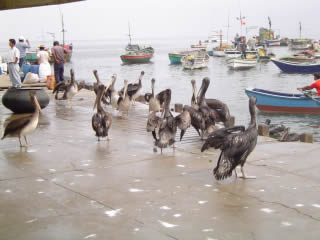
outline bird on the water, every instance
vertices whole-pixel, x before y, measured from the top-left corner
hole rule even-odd
[[[102,97],[104,96],[105,92],[108,88],[111,85],[108,85],[106,89],[103,84],[100,84],[98,88],[97,93],[96,100],[94,104],[94,110],[97,106],[97,111],[92,117],[92,127],[95,132],[99,142],[101,137],[102,138],[107,137],[108,142],[109,140],[109,135],[108,133],[112,123],[112,115],[104,110],[101,104]]]
[[[251,118],[249,125],[246,130],[244,126],[237,126],[230,128],[225,128],[219,129],[214,132],[208,137],[206,141],[203,145],[200,152],[202,152],[210,148],[220,149],[221,151],[216,168],[214,168],[213,173],[217,180],[222,180],[231,176],[234,170],[237,178],[236,166],[241,165],[242,178],[246,179],[251,178],[256,178],[253,176],[249,176],[245,175],[244,170],[244,165],[247,159],[250,154],[255,148],[257,141],[258,134],[256,120],[256,98],[250,96],[249,103],[249,107]]]
[[[26,145],[25,145],[27,148],[28,144],[27,138],[26,136],[31,133],[36,129],[38,125],[41,108],[36,96],[36,92],[32,89],[29,93],[30,97],[30,100],[34,107],[34,111],[32,115],[30,116],[26,116],[21,118],[15,119],[11,121],[6,125],[4,129],[4,133],[1,139],[3,140],[7,137],[18,137],[20,145],[20,147],[24,147],[21,142],[21,137],[24,137]]]

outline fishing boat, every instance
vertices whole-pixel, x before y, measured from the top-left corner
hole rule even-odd
[[[191,48],[194,49],[205,49],[203,50],[207,49],[207,44],[202,44],[200,40],[199,43],[200,44],[195,44],[191,45]]]
[[[280,60],[278,60],[272,59],[271,61],[282,71],[288,73],[311,73],[320,72],[320,64],[316,63],[298,63]]]
[[[258,100],[256,105],[259,110],[265,112],[276,113],[299,114],[320,114],[320,97],[313,97],[303,94],[299,94],[283,93],[266,90],[254,88],[247,88],[245,91],[248,97],[254,96]]]
[[[294,54],[296,55],[284,56],[280,58],[279,59],[279,60],[291,62],[296,63],[310,63],[314,62],[315,58],[312,56],[308,56],[300,54]]]
[[[190,70],[206,68],[208,66],[209,60],[209,56],[206,52],[205,50],[200,50],[195,52],[191,55],[188,55],[184,56],[181,60],[183,68],[186,69]]]
[[[289,48],[290,46],[291,50],[305,50],[312,49],[312,40],[310,39],[291,39],[289,43]]]
[[[257,61],[256,59],[252,59],[236,58],[231,58],[226,60],[227,64],[227,65],[230,69],[237,70],[243,70],[252,68],[256,67],[257,63]]]
[[[120,57],[123,63],[130,64],[148,63],[153,56],[154,54],[154,49],[151,47],[140,46],[139,49],[140,50],[133,50],[127,51],[123,54]]]
[[[185,56],[189,54],[191,55],[196,51],[198,50],[191,50],[189,51],[171,52],[168,54],[170,62],[170,64],[181,64],[181,59]]]
[[[148,63],[153,56],[154,54],[154,49],[150,46],[144,46],[136,44],[132,44],[131,39],[131,37],[130,24],[128,25],[129,29],[129,35],[128,33],[129,38],[129,42],[125,49],[126,52],[120,56],[120,58],[124,64],[133,64]]]
[[[275,58],[275,54],[271,53],[267,53],[267,49],[260,47],[258,49],[257,47],[258,56],[258,60],[261,62],[266,62],[270,61],[270,60]]]
[[[280,39],[265,39],[264,42],[268,47],[276,46],[280,46]]]

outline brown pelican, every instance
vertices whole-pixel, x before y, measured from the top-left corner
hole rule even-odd
[[[241,165],[242,178],[256,178],[254,177],[246,176],[243,169],[245,163],[247,158],[254,149],[256,145],[258,135],[256,121],[256,113],[255,109],[256,105],[256,98],[250,96],[249,103],[249,107],[251,119],[250,123],[246,130],[244,126],[238,126],[231,128],[225,128],[217,130],[210,135],[202,147],[201,152],[205,151],[211,147],[221,150],[217,165],[213,172],[216,179],[221,180],[231,176],[234,169],[237,178],[236,166]]]
[[[202,85],[199,91],[199,95],[196,99],[196,102],[198,102],[198,104],[197,108],[188,106],[184,106],[184,110],[189,112],[189,113],[191,117],[191,124],[195,129],[201,137],[201,139],[203,139],[205,134],[211,132],[216,129],[214,128],[215,124],[217,119],[218,119],[218,113],[214,110],[209,108],[206,103],[205,98],[205,94],[207,90],[210,83],[210,82],[209,78],[204,78],[202,82]]]
[[[223,122],[225,127],[230,127],[230,113],[229,109],[227,105],[221,101],[217,99],[208,99],[206,98],[205,100],[208,107],[213,110],[217,112],[218,114],[216,121],[219,122]],[[201,87],[200,89],[197,96],[196,95],[196,82],[195,80],[191,80],[193,94],[192,95],[191,102],[191,106],[196,109],[198,109],[199,105],[199,95],[201,91]]]
[[[282,135],[279,140],[279,141],[284,142],[291,142],[300,141],[300,135],[296,133],[290,133],[290,128],[285,128],[285,129]]]
[[[191,117],[189,111],[186,110],[188,109],[183,108],[183,112],[177,116],[175,118],[177,125],[177,127],[181,130],[180,135],[180,141],[181,141],[187,129],[190,127],[191,123]]]
[[[128,84],[127,91],[128,96],[129,96],[131,101],[135,104],[135,100],[141,95],[142,89],[142,78],[144,75],[144,71],[141,71],[138,81],[138,83],[134,83]]]
[[[98,94],[99,88],[99,86],[103,83],[100,80],[99,75],[98,77],[98,72],[97,70],[93,70],[93,73],[96,79],[96,83],[93,84],[93,89],[96,95]],[[104,104],[109,105],[110,103],[110,98],[107,97],[107,91],[106,94],[102,96],[102,99],[101,100]]]
[[[266,118],[265,123],[269,128],[269,135],[272,137],[276,138],[281,137],[284,133],[286,129],[286,127],[282,124],[271,124],[271,120]]]
[[[122,94],[120,94],[120,95],[117,102],[117,108],[120,113],[121,113],[121,117],[123,117],[123,113],[127,112],[127,117],[130,105],[130,98],[128,94],[127,95],[128,81],[126,80],[124,80],[124,90]]]
[[[101,105],[101,100],[104,95],[106,90],[107,90],[110,85],[105,89],[104,85],[100,84],[98,90],[95,103],[94,106],[94,110],[96,106],[97,108],[97,113],[94,114],[92,118],[92,127],[95,132],[96,132],[96,136],[98,137],[98,141],[100,141],[100,137],[107,137],[107,140],[109,140],[108,132],[111,126],[112,120],[112,115],[109,113],[104,111],[103,107]]]
[[[4,134],[3,135],[2,140],[7,137],[9,136],[14,137],[18,137],[19,139],[20,147],[24,147],[23,146],[21,142],[21,137],[24,137],[26,145],[27,146],[29,145],[28,144],[26,136],[27,135],[33,132],[37,127],[39,120],[39,119],[41,108],[37,99],[35,91],[31,90],[29,94],[30,95],[30,99],[35,109],[32,115],[16,119],[13,120],[8,123],[4,130]]]
[[[159,128],[159,137],[155,142],[155,146],[160,147],[162,153],[162,149],[172,145],[175,149],[174,142],[175,144],[175,138],[177,130],[177,123],[170,110],[171,95],[171,91],[172,90],[168,89],[166,91],[164,107],[164,116],[162,122],[162,123]]]
[[[149,112],[153,111],[158,112],[160,112],[163,107],[164,101],[165,101],[165,97],[167,93],[167,90],[164,90],[159,93],[156,96],[155,94],[154,87],[155,83],[155,79],[153,78],[151,81],[152,92],[150,97],[149,100]]]
[[[55,98],[61,100],[67,100],[71,101],[74,96],[83,88],[84,88],[85,83],[84,82],[80,82],[79,84],[75,81],[73,68],[70,70],[71,80],[69,84],[64,83],[66,82],[61,82],[56,85],[53,91],[53,94],[56,93]],[[64,92],[63,97],[59,99],[58,97],[58,93],[59,91],[63,91]]]

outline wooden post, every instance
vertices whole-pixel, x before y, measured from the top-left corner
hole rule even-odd
[[[313,135],[309,133],[304,133],[300,135],[300,141],[306,143],[313,143]]]
[[[260,136],[269,137],[269,126],[265,124],[259,124],[258,127],[258,133]]]
[[[182,113],[183,109],[183,105],[181,104],[176,104],[173,106],[175,106],[174,110],[175,108],[175,112]]]

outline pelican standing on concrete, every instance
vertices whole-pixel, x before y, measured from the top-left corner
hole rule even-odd
[[[96,81],[93,85],[93,89],[96,95],[98,94],[99,88],[99,86],[103,83],[100,80],[98,73],[98,71],[97,70],[93,70],[93,73],[96,79]],[[109,102],[107,96],[103,95],[101,100],[104,104],[108,105],[110,104],[110,100],[109,98]]]
[[[141,71],[138,81],[138,83],[136,83],[128,84],[127,89],[127,93],[130,98],[131,102],[132,101],[134,105],[135,104],[135,100],[141,95],[142,89],[142,79],[144,75],[144,71]]]
[[[56,93],[55,98],[61,100],[68,100],[70,104],[72,99],[82,88],[84,88],[85,83],[84,82],[80,82],[79,85],[75,80],[74,73],[73,69],[70,70],[71,80],[69,84],[64,83],[66,82],[61,82],[56,85],[53,91],[53,94]],[[64,92],[63,97],[59,99],[58,97],[58,93],[59,91],[63,91]]]
[[[124,80],[124,90],[123,92],[118,99],[117,104],[117,108],[121,115],[122,118],[123,116],[123,115],[125,112],[128,118],[128,114],[130,106],[130,98],[128,94],[127,95],[128,81],[126,80]]]
[[[23,146],[21,142],[21,137],[24,137],[26,145],[27,146],[29,145],[28,144],[26,136],[31,133],[36,129],[38,125],[41,108],[36,96],[35,90],[31,90],[29,94],[30,95],[30,99],[34,107],[34,111],[32,115],[13,120],[8,123],[4,130],[4,134],[3,135],[2,140],[7,137],[11,136],[12,137],[18,137],[19,139],[20,147],[24,147]]]
[[[237,177],[236,167],[239,165],[241,166],[242,177],[245,179],[252,178],[256,178],[253,176],[249,176],[245,175],[244,170],[244,165],[247,159],[250,154],[254,149],[256,145],[258,136],[256,120],[256,98],[250,96],[249,103],[249,107],[251,118],[251,120],[246,130],[244,126],[238,126],[231,128],[225,128],[217,130],[210,135],[202,147],[201,152],[205,151],[211,147],[221,150],[217,165],[213,172],[216,179],[221,180],[231,176],[234,169],[236,177]]]
[[[218,113],[218,118],[215,120],[218,122],[223,122],[224,126],[226,127],[230,127],[231,123],[230,120],[231,118],[229,109],[227,105],[221,101],[217,99],[210,99],[206,98],[205,100],[208,107]],[[196,87],[196,82],[195,80],[191,80],[192,88],[192,92],[193,92],[191,100],[191,106],[196,109],[200,108],[199,107],[200,102],[199,99],[199,95],[201,91],[201,87],[198,93],[198,95],[196,95],[197,88]]]
[[[95,132],[96,132],[96,136],[98,137],[98,141],[100,141],[100,138],[107,137],[108,142],[109,141],[109,137],[108,132],[111,126],[112,122],[112,115],[109,113],[104,111],[103,107],[101,105],[101,100],[109,86],[108,85],[106,90],[104,86],[105,85],[100,84],[98,90],[95,103],[94,106],[94,110],[96,106],[97,108],[97,113],[94,114],[92,118],[92,127]]]

